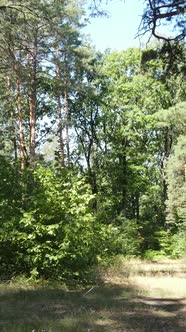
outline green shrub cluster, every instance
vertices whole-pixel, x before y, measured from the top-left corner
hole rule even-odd
[[[150,247],[145,244],[148,239],[145,226],[135,219],[127,219],[122,212],[108,223],[103,220],[93,207],[95,199],[90,186],[87,182],[86,177],[76,174],[69,170],[62,171],[38,165],[34,171],[28,170],[23,174],[2,156],[0,166],[0,176],[2,180],[0,186],[0,220],[1,224],[0,231],[0,273],[1,279],[21,275],[35,279],[39,278],[63,280],[85,280],[99,262],[105,263],[114,256],[121,255],[128,257],[134,257],[142,255],[150,259],[162,257],[183,257],[186,253],[186,227],[184,222],[174,235],[169,231],[158,230],[149,235]]]
[[[38,166],[34,172],[27,175],[27,183],[20,174],[19,189],[19,195],[14,198],[15,202],[8,201],[9,193],[4,191],[4,198],[1,202],[1,210],[7,211],[9,203],[9,211],[1,217],[1,228],[0,232],[1,270],[8,271],[9,274],[15,273],[17,274],[22,273],[36,277],[55,278],[62,278],[71,275],[77,276],[81,272],[85,272],[89,266],[95,263],[97,255],[97,246],[95,236],[97,232],[94,215],[91,210],[91,202],[94,198],[90,191],[89,187],[81,177],[76,176],[70,178],[67,174],[60,175],[49,169]],[[9,183],[5,183],[8,191]],[[12,184],[14,187],[18,184]],[[5,180],[9,177],[9,173]]]
[[[0,243],[0,253],[1,277],[9,277],[22,274],[28,277],[36,278],[61,279],[83,279],[86,274],[98,263],[99,258],[105,259],[116,254],[123,254],[129,256],[134,256],[138,253],[139,247],[137,225],[135,221],[126,220],[121,218],[119,226],[107,225],[97,220],[92,205],[94,197],[89,186],[81,176],[73,175],[69,172],[60,173],[54,170],[38,166],[35,171],[28,171],[23,175],[18,172],[13,181],[10,177],[12,169],[7,167],[7,173],[3,174],[4,178],[4,187],[3,196],[1,200],[1,211],[5,211],[1,216]]]

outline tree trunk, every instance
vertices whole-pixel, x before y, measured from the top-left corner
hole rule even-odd
[[[67,83],[65,83],[64,96],[64,106],[66,121],[65,125],[66,127],[66,140],[67,156],[67,160],[69,166],[70,163],[70,148],[69,131],[69,111],[68,102],[67,87]]]
[[[120,161],[122,169],[122,174],[121,185],[122,195],[121,208],[125,217],[127,217],[127,163],[126,156],[125,154],[121,157]]]
[[[57,90],[57,102],[58,120],[59,135],[60,151],[60,162],[62,167],[64,167],[65,163],[64,154],[64,149],[63,130],[63,123],[62,116],[61,97],[60,85],[61,81],[61,75],[59,59],[59,49],[57,46],[56,51],[56,72]]]
[[[13,145],[14,157],[16,163],[18,158],[17,149],[17,138],[15,124],[15,115],[13,105],[13,98],[11,92],[12,92],[11,89],[10,77],[8,75],[7,80],[8,89],[10,94],[10,113],[11,129],[11,137]]]
[[[22,104],[21,95],[20,80],[18,76],[18,70],[17,66],[15,66],[16,78],[17,99],[18,115],[19,136],[20,140],[20,152],[21,168],[22,172],[25,168],[25,150],[26,152],[25,143],[23,126],[23,119]]]
[[[29,76],[30,77],[29,96],[29,110],[30,130],[30,164],[31,168],[35,168],[35,163],[36,135],[36,108],[37,94],[36,96],[37,90],[37,55],[38,49],[37,36],[37,32],[36,32],[34,40],[34,45],[32,62],[31,63],[30,57],[30,53],[27,54],[27,62],[28,70],[32,70]]]
[[[136,217],[137,221],[139,221],[140,215],[140,195],[137,191],[135,195],[136,201]]]
[[[165,168],[167,163],[167,161],[171,153],[172,147],[172,140],[173,142],[172,135],[172,130],[168,128],[165,128],[164,131],[164,156],[161,165],[162,183],[162,195],[163,213],[163,223],[165,226],[166,228],[166,204],[168,188],[165,172]]]

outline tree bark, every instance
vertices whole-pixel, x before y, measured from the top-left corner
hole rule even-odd
[[[59,58],[59,49],[57,46],[56,51],[56,72],[57,90],[57,102],[58,120],[59,137],[60,151],[60,162],[62,167],[66,166],[65,165],[64,150],[63,129],[63,123],[62,114],[61,97],[61,93],[60,89],[61,77],[60,65]]]
[[[20,145],[20,155],[21,167],[21,171],[24,171],[25,167],[25,153],[26,149],[25,146],[25,142],[23,126],[23,117],[22,104],[21,93],[20,80],[18,76],[18,68],[19,67],[15,66],[16,78],[17,100],[18,116],[18,118],[19,133]]]
[[[30,130],[30,164],[31,168],[35,168],[35,158],[36,152],[35,154],[36,144],[36,112],[37,92],[37,58],[38,48],[37,35],[37,31],[35,34],[34,41],[34,45],[32,61],[31,62],[30,57],[31,53],[29,52],[27,55],[27,62],[28,70],[32,70],[29,76],[30,77],[29,96],[29,110]]]
[[[13,106],[13,99],[12,95],[10,78],[8,75],[7,80],[8,89],[10,94],[10,113],[11,129],[11,136],[13,145],[14,155],[15,162],[17,162],[18,157],[17,148],[17,138],[15,124],[15,114]]]
[[[65,115],[66,119],[65,117],[66,123],[65,122],[66,130],[66,140],[67,156],[67,162],[69,166],[70,162],[70,147],[69,130],[69,111],[68,100],[67,87],[67,83],[65,83],[64,96],[64,105]]]

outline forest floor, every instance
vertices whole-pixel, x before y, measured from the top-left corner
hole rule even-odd
[[[0,285],[0,331],[5,332],[122,332],[186,332],[186,260],[150,262],[146,262],[138,260],[122,261],[103,272],[102,275],[104,280],[93,287],[79,290],[69,290],[58,284],[54,285],[34,285],[23,281],[4,283]]]

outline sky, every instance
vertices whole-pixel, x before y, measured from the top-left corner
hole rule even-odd
[[[89,34],[92,42],[95,46],[97,50],[103,51],[108,48],[114,49],[120,51],[134,46],[138,47],[142,46],[142,41],[140,42],[139,38],[135,38],[138,28],[140,24],[144,6],[143,1],[139,0],[110,0],[107,5],[104,5],[103,8],[110,13],[109,18],[103,17],[90,18],[90,22],[84,30],[85,33]],[[147,41],[148,37],[145,37],[146,41]]]

